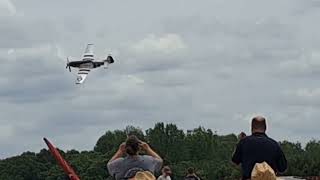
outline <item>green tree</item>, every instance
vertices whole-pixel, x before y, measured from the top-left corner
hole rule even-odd
[[[109,152],[115,152],[121,143],[125,140],[127,136],[125,131],[120,130],[116,130],[114,131],[107,131],[103,136],[99,138],[94,148],[94,151],[99,152],[103,154]]]
[[[93,180],[112,179],[108,173],[106,166],[108,161],[118,148],[120,144],[127,138],[127,135],[134,134],[149,143],[151,147],[163,157],[166,165],[170,165],[173,171],[173,179],[182,179],[186,174],[187,167],[194,167],[197,173],[202,179],[207,180],[221,179],[228,180],[240,179],[241,175],[239,168],[233,165],[230,161],[232,154],[237,142],[237,138],[234,134],[224,135],[220,135],[213,133],[211,129],[200,127],[185,132],[174,124],[166,124],[159,122],[152,128],[147,129],[145,133],[139,128],[132,126],[128,126],[122,130],[108,131],[98,139],[93,151],[84,151],[80,152],[74,149],[65,152],[58,149],[62,156],[66,159],[79,175],[82,180]],[[0,180],[66,180],[68,179],[48,150],[42,149],[39,153],[29,152],[22,153],[20,156],[16,156],[0,160]],[[320,165],[320,141],[312,140],[303,148],[299,142],[295,143],[287,141],[279,142],[288,160],[288,169],[285,174],[288,175],[295,175],[304,177],[320,175],[319,169]]]

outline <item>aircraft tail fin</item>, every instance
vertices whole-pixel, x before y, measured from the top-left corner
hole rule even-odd
[[[112,56],[110,55],[108,55],[108,56],[104,61],[108,63],[109,64],[115,63],[114,62],[114,60]]]

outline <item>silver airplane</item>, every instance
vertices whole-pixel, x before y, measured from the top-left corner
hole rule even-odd
[[[69,58],[67,58],[67,63],[66,68],[69,68],[70,73],[71,71],[71,67],[80,69],[78,71],[78,72],[76,80],[76,84],[82,84],[85,80],[87,76],[91,69],[97,68],[104,65],[105,66],[105,70],[108,66],[108,65],[114,63],[114,60],[112,56],[110,55],[107,56],[107,58],[101,61],[95,61],[94,55],[93,52],[93,44],[88,44],[83,55],[83,57],[81,61],[69,61]]]

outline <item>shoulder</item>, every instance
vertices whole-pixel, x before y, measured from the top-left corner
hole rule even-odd
[[[162,175],[158,177],[157,180],[163,180],[163,175]]]
[[[273,146],[278,152],[282,151],[281,147],[279,142],[271,138],[268,138],[270,142],[271,142]]]
[[[268,137],[266,136],[261,136],[252,135],[248,136],[240,140],[237,145],[237,148],[240,148],[250,146],[253,144],[256,144],[258,142],[265,142]]]
[[[252,135],[250,135],[244,138],[239,141],[239,144],[243,144],[244,143],[249,142],[255,139],[256,137]]]
[[[171,180],[171,177],[169,176],[166,177],[162,175],[160,176],[159,176],[157,180]]]
[[[125,158],[119,158],[117,159],[107,163],[107,168],[111,175],[114,175],[115,173],[119,172],[122,166],[124,159]]]
[[[279,142],[269,137],[268,136],[268,140],[270,143],[271,144],[275,147],[279,149],[281,149],[280,144]]]
[[[108,162],[107,166],[108,164],[108,166],[121,163],[124,161],[124,158],[118,158],[118,159]]]
[[[147,155],[140,155],[140,159],[144,161],[161,161],[161,160],[151,156]]]
[[[250,135],[246,137],[241,140],[241,141],[245,142],[253,140],[257,138],[258,137],[254,135]]]
[[[268,141],[272,143],[277,143],[276,141],[269,137],[265,134],[260,134],[256,135],[252,135],[248,136],[240,141],[242,143],[255,142]]]
[[[142,160],[146,160],[149,161],[147,160],[152,160],[155,159],[151,156],[147,155],[139,155],[139,158]]]
[[[273,143],[277,145],[279,145],[279,143],[277,141],[270,137],[267,137],[268,140]]]
[[[147,164],[162,164],[162,160],[160,159],[158,159],[148,155],[143,155],[139,156],[139,161],[140,161]]]
[[[248,143],[254,140],[254,138],[251,134],[250,136],[248,136],[242,139],[238,142],[238,146],[243,146],[243,145]]]

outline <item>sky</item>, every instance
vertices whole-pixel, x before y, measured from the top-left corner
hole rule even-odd
[[[0,159],[18,155],[26,151],[38,152],[43,148],[47,148],[41,138],[46,137],[61,149],[92,150],[98,138],[108,130],[123,129],[129,124],[145,129],[153,127],[156,122],[174,123],[180,128],[186,130],[201,126],[211,129],[221,135],[233,133],[237,134],[242,131],[250,135],[250,121],[254,115],[264,115],[267,119],[269,136],[277,140],[287,140],[304,144],[313,139],[319,140],[320,92],[319,82],[320,74],[320,24],[316,22],[320,17],[320,0],[270,0],[266,1],[246,0],[213,0],[191,1],[173,0],[152,1],[148,0],[128,1],[96,0],[87,1],[71,0],[66,1],[14,0],[0,0],[0,133]],[[111,53],[116,61],[106,70],[101,68],[91,71],[84,85],[75,85],[77,69],[73,69],[71,73],[65,68],[67,56],[76,61],[80,59],[87,43],[94,43],[97,60],[103,59]]]

